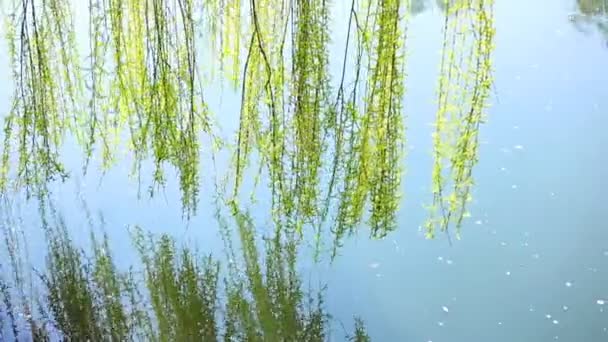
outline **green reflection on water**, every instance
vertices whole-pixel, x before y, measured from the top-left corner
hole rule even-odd
[[[363,222],[371,228],[371,236],[379,239],[397,228],[396,215],[402,199],[401,188],[406,137],[404,107],[408,18],[424,10],[427,3],[392,0],[351,1],[345,28],[346,38],[336,56],[341,67],[339,75],[330,74],[331,2],[324,0],[286,1],[256,0],[124,0],[90,0],[85,64],[81,60],[70,0],[15,0],[5,20],[15,90],[12,109],[5,119],[0,182],[2,193],[23,189],[40,199],[45,233],[49,241],[46,268],[33,280],[21,264],[28,256],[27,251],[18,249],[16,234],[5,227],[6,247],[12,276],[0,282],[4,310],[15,328],[21,324],[30,328],[32,335],[62,332],[67,338],[96,340],[110,336],[115,340],[323,340],[329,338],[329,317],[323,308],[323,293],[305,294],[296,266],[298,250],[309,230],[314,230],[317,254],[321,253],[324,232],[331,232],[334,257],[345,237],[356,232]],[[232,163],[217,188],[230,188],[217,194],[229,219],[219,217],[230,262],[223,270],[211,256],[201,258],[193,248],[178,246],[170,236],[150,237],[138,228],[132,233],[143,267],[139,272],[118,270],[112,258],[110,240],[91,234],[91,252],[85,253],[72,241],[62,217],[45,201],[51,180],[69,177],[60,159],[64,139],[74,136],[83,150],[85,173],[91,160],[98,152],[104,172],[117,162],[121,148],[133,157],[133,170],[139,177],[144,161],[153,163],[151,194],[166,183],[166,165],[176,168],[185,216],[195,215],[199,200],[201,139],[210,137],[214,156],[220,148],[232,152]],[[477,159],[477,140],[492,82],[493,0],[455,0],[437,3],[445,15],[444,34],[435,125],[431,216],[427,224],[427,238],[462,224],[473,183],[472,172]],[[221,139],[203,95],[204,79],[216,62],[221,66],[215,85],[226,79],[240,96],[239,127],[234,141]],[[272,234],[261,247],[242,192],[243,178],[254,174],[256,188],[250,198],[254,205],[262,182],[268,184]],[[356,319],[353,341],[369,341],[361,320]],[[203,59],[198,43],[207,39],[212,52]],[[40,284],[39,294],[30,286],[28,299],[26,284]],[[230,242],[237,235],[240,248],[236,251]],[[15,312],[25,312],[26,321],[15,318]]]
[[[76,245],[61,214],[48,202],[41,204],[42,229],[48,241],[45,267],[32,273],[27,254],[27,245],[19,229],[13,229],[13,216],[5,215],[2,222],[4,242],[3,249],[11,257],[0,264],[4,271],[0,279],[0,317],[13,335],[39,340],[59,338],[75,340],[215,341],[320,341],[329,340],[331,317],[323,307],[324,289],[308,293],[303,290],[301,276],[296,269],[296,261],[300,244],[298,239],[278,230],[261,245],[254,235],[257,230],[247,213],[234,211],[231,223],[223,226],[224,233],[237,237],[241,248],[235,251],[227,241],[226,251],[231,257],[224,267],[211,255],[202,256],[197,248],[184,245],[180,246],[168,235],[154,237],[138,227],[131,229],[133,244],[139,253],[141,263],[124,270],[116,266],[108,237],[103,232],[103,217],[99,228],[90,227],[91,245],[88,252]],[[369,341],[361,319],[357,318],[351,340]],[[6,202],[2,209],[10,210]]]

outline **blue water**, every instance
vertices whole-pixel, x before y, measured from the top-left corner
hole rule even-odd
[[[332,266],[312,264],[312,260],[301,260],[302,273],[328,284],[326,307],[334,318],[333,340],[343,340],[341,320],[348,329],[355,313],[364,319],[374,341],[464,342],[469,341],[555,341],[608,342],[608,225],[605,220],[608,167],[608,38],[591,25],[584,31],[572,24],[569,15],[576,11],[575,0],[496,0],[495,88],[487,124],[482,126],[479,162],[474,175],[476,182],[470,218],[462,228],[462,239],[450,246],[443,236],[429,242],[418,232],[427,215],[422,205],[430,202],[431,132],[435,109],[435,93],[440,54],[442,15],[433,6],[411,19],[408,34],[406,115],[408,151],[404,164],[407,170],[403,183],[404,200],[398,216],[399,229],[382,240],[368,240],[366,230],[347,241]],[[179,189],[171,182],[163,194],[152,199],[138,199],[136,181],[127,177],[131,165],[127,159],[103,176],[94,170],[76,180],[91,211],[103,213],[118,261],[126,266],[137,261],[124,227],[137,224],[153,232],[170,232],[178,238],[196,242],[200,248],[222,254],[222,242],[215,223],[211,203],[213,172],[209,164],[201,165],[202,185],[200,210],[187,227],[182,219]],[[55,196],[81,244],[89,240],[83,214],[74,194],[74,180],[53,188]],[[237,96],[230,94],[208,97],[226,137],[234,137],[238,114]],[[34,262],[42,262],[44,243],[38,229],[37,211],[30,205],[23,203],[24,224]],[[73,170],[79,170],[80,160],[75,148],[68,146],[64,157]],[[5,51],[0,56],[1,75],[8,75]],[[228,155],[220,155],[217,168],[225,168]],[[8,111],[7,96],[2,96],[0,113]],[[2,84],[0,93],[9,95],[10,83]],[[337,41],[344,35],[337,26],[333,31]],[[263,221],[264,207],[256,212]]]

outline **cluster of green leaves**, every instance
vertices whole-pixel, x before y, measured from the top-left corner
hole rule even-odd
[[[491,69],[491,53],[493,49],[494,28],[493,23],[493,0],[454,0],[445,2],[444,40],[440,72],[438,96],[438,105],[433,136],[434,145],[433,192],[434,198],[430,210],[432,215],[426,224],[426,236],[432,239],[437,229],[447,232],[451,224],[455,225],[458,237],[463,218],[467,216],[466,205],[471,199],[470,191],[473,184],[472,172],[477,160],[479,126],[482,122],[492,84]]]

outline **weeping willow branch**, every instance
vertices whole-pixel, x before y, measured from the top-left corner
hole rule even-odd
[[[368,65],[365,104],[363,112],[357,116],[355,87],[351,102],[344,105],[340,116],[350,121],[350,127],[345,130],[351,135],[347,151],[346,167],[335,228],[334,254],[345,233],[352,233],[356,225],[361,221],[365,207],[369,200],[371,214],[369,220],[373,237],[382,237],[396,227],[395,217],[400,198],[401,163],[405,136],[403,123],[402,102],[404,91],[404,58],[401,50],[405,43],[403,6],[400,1],[368,2],[363,23],[357,22],[359,36],[358,40],[357,75],[358,80],[362,55],[368,55]]]
[[[49,0],[41,3],[33,0],[14,1],[6,24],[10,61],[13,70],[14,92],[11,110],[6,119],[4,129],[4,144],[0,174],[0,189],[5,191],[9,179],[10,165],[16,163],[16,187],[25,187],[27,194],[44,192],[46,183],[54,179],[67,177],[67,173],[59,158],[59,152],[65,132],[70,129],[72,115],[78,112],[76,105],[80,89],[78,66],[74,63],[76,56],[69,1],[59,0]]]
[[[86,81],[81,74],[69,0],[22,0],[13,2],[13,9],[8,19],[7,34],[15,87],[12,110],[5,122],[5,137],[0,178],[0,187],[5,190],[15,150],[18,161],[15,179],[28,189],[68,175],[58,157],[65,134],[72,133],[82,145],[85,153],[85,171],[96,146],[100,145],[103,170],[114,164],[122,136],[129,133],[129,149],[134,155],[134,170],[140,171],[142,161],[151,159],[155,167],[150,194],[154,193],[155,185],[165,185],[164,167],[169,164],[177,169],[185,215],[192,215],[196,210],[199,188],[200,133],[210,131],[207,109],[200,88],[196,39],[198,30],[195,0],[89,0],[89,39]],[[89,96],[88,109],[82,108],[79,99]]]
[[[319,175],[325,142],[323,140],[323,123],[329,114],[329,88],[328,55],[327,47],[329,40],[328,28],[329,24],[327,4],[325,0],[298,1],[295,10],[295,30],[293,39],[295,43],[295,54],[293,58],[294,77],[291,96],[293,103],[293,128],[295,139],[294,164],[295,187],[292,192],[297,201],[297,209],[306,220],[318,215],[317,208],[319,189]]]
[[[434,133],[433,204],[430,209],[432,215],[426,224],[426,235],[430,238],[434,237],[437,229],[447,233],[450,226],[454,224],[458,236],[463,219],[467,216],[466,203],[471,200],[470,189],[473,184],[472,171],[477,161],[479,129],[492,85],[491,70],[491,53],[493,49],[494,30],[493,25],[493,0],[472,0],[470,1],[451,1],[445,3],[444,43],[440,73],[438,97],[439,108],[437,112]]]
[[[239,0],[204,0],[202,4],[207,13],[206,19],[207,25],[207,30],[212,48],[215,55],[213,61],[219,61],[220,77],[227,76],[231,85],[236,89],[241,81],[240,75],[241,65],[241,47],[243,44],[243,28],[244,30],[243,6],[246,2]]]

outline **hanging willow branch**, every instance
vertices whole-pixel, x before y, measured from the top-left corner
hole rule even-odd
[[[319,175],[324,146],[322,127],[324,117],[328,115],[329,101],[329,85],[328,56],[327,46],[329,41],[328,27],[329,23],[327,5],[325,0],[307,0],[297,2],[295,9],[295,27],[293,40],[295,47],[293,61],[294,77],[291,96],[293,103],[293,130],[295,138],[294,164],[295,187],[292,192],[297,202],[297,208],[303,217],[310,219],[317,215],[317,205],[319,189]]]
[[[364,111],[357,115],[356,102],[356,84],[352,94],[352,100],[341,105],[340,116],[344,121],[347,133],[338,136],[341,140],[350,135],[349,139],[345,141],[344,155],[346,167],[334,233],[335,237],[335,247],[340,245],[342,237],[347,233],[352,233],[356,225],[360,223],[366,205],[369,198],[371,215],[369,221],[373,237],[382,237],[396,227],[395,217],[400,198],[399,194],[402,169],[401,165],[405,134],[403,126],[402,100],[404,92],[404,59],[402,52],[405,42],[403,4],[399,1],[369,2],[364,10],[364,19],[360,22],[353,10],[357,24],[358,44],[356,71],[358,81],[361,65],[361,57],[367,53],[369,62]]]
[[[6,119],[0,186],[5,189],[13,158],[17,158],[16,179],[28,189],[67,175],[59,159],[59,150],[66,134],[71,133],[82,144],[85,154],[85,171],[97,143],[101,149],[102,164],[105,170],[113,164],[122,136],[129,133],[129,150],[134,154],[134,169],[139,170],[143,161],[151,159],[154,164],[154,184],[165,184],[164,167],[169,164],[177,169],[184,211],[188,215],[194,213],[197,205],[199,185],[200,132],[209,132],[207,112],[198,78],[196,7],[195,0],[89,0],[89,39],[86,80],[81,75],[81,66],[76,48],[70,0],[16,0],[6,28],[15,85],[12,110]],[[83,110],[79,100],[84,96],[89,97],[88,110]],[[88,90],[83,93],[84,83]]]
[[[243,35],[243,5],[246,5],[246,1],[236,0],[203,0],[203,4],[204,10],[207,14],[205,18],[207,30],[212,48],[216,58],[212,59],[219,61],[220,77],[227,76],[232,86],[236,89],[239,85],[241,80],[240,76],[241,66],[241,50]]]
[[[0,176],[0,190],[6,190],[11,164],[17,162],[16,173],[17,186],[24,186],[27,193],[45,191],[45,184],[54,179],[67,177],[67,173],[58,157],[65,131],[70,129],[72,116],[79,112],[76,105],[79,96],[80,86],[78,69],[70,7],[68,0],[48,0],[41,3],[33,0],[14,1],[6,25],[10,60],[13,72],[14,90],[11,110],[5,120],[4,133],[4,145]]]
[[[434,199],[431,208],[431,217],[426,224],[426,233],[429,238],[434,237],[437,228],[447,233],[450,225],[454,224],[458,234],[464,217],[468,216],[465,205],[471,199],[470,190],[473,184],[472,171],[477,161],[478,134],[492,83],[491,72],[491,53],[493,49],[494,30],[493,25],[493,0],[461,0],[445,2],[444,42],[440,74],[438,101],[439,107],[436,116],[436,129],[433,135],[434,145],[433,191]]]
[[[273,220],[279,230],[284,227],[301,232],[304,225],[316,225],[317,235],[331,208],[337,211],[331,223],[336,245],[367,216],[373,237],[382,237],[394,229],[400,198],[403,148],[405,141],[403,110],[406,28],[410,8],[408,0],[352,0],[348,17],[348,30],[338,87],[334,90],[329,69],[330,21],[330,0],[88,0],[89,18],[86,69],[80,66],[69,0],[14,0],[6,26],[15,87],[12,107],[4,126],[5,137],[0,174],[0,189],[6,189],[12,171],[16,174],[17,185],[39,189],[50,180],[68,176],[58,157],[64,137],[71,132],[83,146],[86,158],[85,169],[98,147],[104,171],[114,163],[121,143],[127,143],[138,176],[146,160],[153,163],[151,194],[166,183],[166,165],[177,169],[184,211],[188,216],[196,212],[199,191],[200,135],[211,131],[200,79],[202,67],[213,68],[213,62],[202,65],[197,40],[201,34],[207,34],[223,75],[227,75],[234,86],[240,84],[241,104],[234,159],[232,198],[236,202],[251,159],[259,160],[257,179],[263,171],[268,174]],[[443,3],[446,13],[434,141],[433,202],[431,219],[427,222],[427,236],[433,237],[437,228],[446,232],[451,224],[461,225],[472,182],[472,170],[477,158],[477,137],[491,83],[490,62],[493,40],[492,0],[450,0]],[[88,106],[79,105],[81,98],[89,98]],[[207,30],[201,33],[200,20]]]

